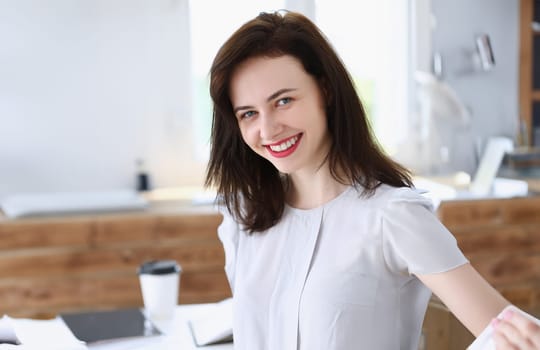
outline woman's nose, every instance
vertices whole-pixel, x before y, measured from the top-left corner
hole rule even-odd
[[[266,140],[274,140],[275,136],[276,136],[281,132],[282,126],[272,113],[261,113],[259,120],[260,122],[260,135],[261,139]]]

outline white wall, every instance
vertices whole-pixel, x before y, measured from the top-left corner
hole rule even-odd
[[[155,186],[169,186],[201,183],[204,164],[196,161],[191,151],[192,128],[189,83],[190,55],[180,43],[189,38],[188,0],[0,0],[0,199],[9,193],[52,191],[95,190],[134,186],[135,158],[145,158]],[[442,54],[445,62],[445,79],[458,93],[472,112],[472,122],[469,128],[449,129],[442,136],[451,146],[451,166],[456,170],[475,171],[475,142],[494,135],[514,136],[518,116],[518,0],[432,0],[431,7],[436,20],[431,47]],[[483,32],[490,35],[496,58],[496,68],[487,74],[459,75],[464,54],[474,48],[474,35]]]
[[[432,49],[441,53],[444,61],[445,80],[458,94],[472,113],[472,120],[469,128],[447,128],[442,136],[451,147],[451,166],[456,170],[474,171],[476,167],[475,151],[476,143],[484,144],[488,136],[506,136],[514,138],[517,131],[518,120],[519,44],[519,0],[432,0],[431,8],[435,18],[435,27],[432,33]],[[475,49],[474,36],[480,33],[489,33],[494,53],[496,64],[492,71],[464,75],[462,71],[468,67],[467,56]]]
[[[189,86],[189,54],[180,43],[188,38],[187,0],[47,0],[0,0],[0,198],[10,193],[50,191],[99,190],[134,186],[135,158],[144,158],[156,185],[163,186],[202,181],[192,176],[197,167],[204,168],[194,163],[192,153],[185,151],[190,142],[191,122]]]

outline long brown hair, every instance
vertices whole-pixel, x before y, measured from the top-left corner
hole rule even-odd
[[[411,186],[411,179],[408,171],[385,155],[373,137],[364,110],[348,72],[332,47],[317,27],[303,15],[292,12],[277,12],[273,13],[262,13],[239,28],[222,46],[214,59],[210,73],[210,93],[214,104],[211,137],[211,149],[205,185],[215,187],[228,209],[245,228],[249,232],[263,231],[275,225],[281,218],[285,203],[285,184],[282,174],[267,160],[255,153],[244,143],[231,103],[229,90],[231,76],[235,68],[248,58],[259,56],[274,57],[290,55],[298,59],[307,73],[313,76],[319,83],[326,97],[328,127],[332,142],[327,158],[332,176],[338,181],[345,184],[350,183],[362,187],[365,194],[370,194],[382,183],[396,187]]]

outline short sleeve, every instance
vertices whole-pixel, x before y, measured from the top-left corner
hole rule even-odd
[[[218,229],[218,236],[223,245],[225,253],[225,270],[231,289],[234,295],[234,281],[236,261],[236,257],[238,244],[239,230],[239,226],[227,209],[224,207],[220,207],[219,210],[223,216],[223,220]]]
[[[383,249],[386,262],[391,270],[404,274],[430,274],[448,271],[469,262],[458,247],[455,237],[447,230],[434,213],[431,201],[408,188],[402,188],[394,191],[381,211],[383,239]]]

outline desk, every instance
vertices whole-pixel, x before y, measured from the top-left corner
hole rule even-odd
[[[190,331],[187,324],[187,320],[191,318],[205,313],[212,304],[187,304],[178,306],[172,320],[164,322],[155,322],[158,327],[166,335],[153,337],[137,339],[113,340],[115,341],[92,344],[88,346],[89,350],[191,350],[200,350],[204,349],[213,350],[233,350],[233,343],[222,344],[203,347],[197,347],[193,342]]]

